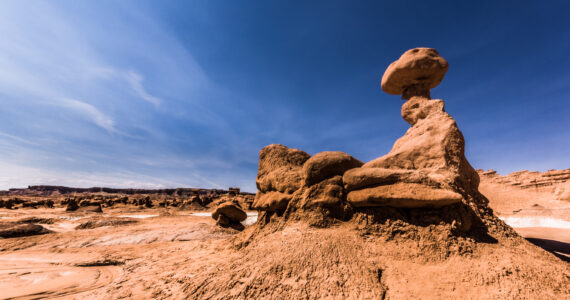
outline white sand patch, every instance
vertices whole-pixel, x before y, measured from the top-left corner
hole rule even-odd
[[[68,216],[60,216],[57,218],[71,221],[76,221],[87,217],[84,216],[78,216],[74,217]]]
[[[138,214],[134,215],[119,215],[118,217],[128,218],[132,218],[141,219],[150,218],[160,216],[157,214],[146,214],[148,215],[142,214]]]
[[[193,216],[202,217],[211,217],[212,213],[213,212],[198,212],[194,213],[190,213],[189,215]]]
[[[256,212],[248,212],[247,215],[247,219],[242,222],[241,222],[244,226],[248,226],[253,224],[257,221],[258,217],[258,213]]]
[[[510,216],[508,217],[500,217],[503,221],[509,225],[514,228],[531,227],[542,227],[553,228],[570,229],[570,221],[559,219],[547,217],[524,217]]]

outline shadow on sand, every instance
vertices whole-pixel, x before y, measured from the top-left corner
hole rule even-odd
[[[570,243],[567,243],[559,241],[546,239],[534,238],[526,238],[527,240],[535,245],[540,247],[552,253],[559,258],[567,262],[570,262]]]

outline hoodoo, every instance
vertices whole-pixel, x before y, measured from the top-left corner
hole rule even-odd
[[[454,119],[444,111],[444,101],[430,99],[430,90],[441,82],[448,68],[448,62],[433,48],[415,48],[407,51],[388,67],[382,78],[382,89],[390,94],[401,95],[406,101],[402,107],[402,116],[411,126],[404,136],[398,139],[389,153],[365,164],[348,154],[336,151],[327,151],[311,156],[300,150],[288,148],[282,145],[270,145],[261,150],[257,180],[258,192],[253,207],[269,216],[273,214],[289,216],[298,212],[321,212],[322,216],[346,220],[368,208],[384,207],[409,209],[418,208],[441,208],[454,205],[460,216],[452,220],[463,230],[471,229],[472,209],[486,211],[485,200],[477,191],[479,176],[464,156],[465,141]]]
[[[454,119],[445,112],[443,100],[431,100],[430,90],[440,84],[448,68],[448,62],[432,48],[415,48],[407,51],[387,68],[382,79],[382,89],[389,94],[400,95],[405,100],[401,112],[403,119],[412,126],[397,140],[389,153],[365,163],[343,152],[325,151],[312,156],[303,151],[276,144],[264,147],[259,154],[259,166],[256,181],[258,191],[251,207],[259,211],[258,222],[234,237],[227,261],[194,276],[184,288],[189,297],[197,298],[378,299],[405,299],[508,298],[551,299],[570,294],[570,268],[557,258],[523,239],[493,214],[486,199],[478,190],[479,176],[465,157],[465,140]]]

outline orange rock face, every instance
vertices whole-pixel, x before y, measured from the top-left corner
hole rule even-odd
[[[386,93],[394,95],[403,95],[403,99],[408,99],[413,96],[423,96],[429,98],[429,90],[439,85],[448,69],[448,64],[446,60],[441,57],[435,49],[429,48],[415,48],[407,51],[396,61],[391,64],[387,69],[382,78],[381,87]]]

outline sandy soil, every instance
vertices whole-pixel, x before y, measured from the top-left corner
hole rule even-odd
[[[478,189],[489,199],[489,204],[498,216],[517,231],[522,236],[526,238],[534,244],[539,246],[553,253],[561,259],[570,262],[570,202],[553,199],[552,193],[549,187],[542,187],[522,189],[504,184],[500,184],[483,181]]]
[[[265,232],[246,246],[241,241],[259,233],[256,226],[248,226],[243,233],[217,227],[207,212],[193,212],[174,209],[144,209],[120,207],[105,210],[101,213],[65,213],[62,208],[40,209],[0,210],[1,221],[16,221],[34,216],[53,232],[43,235],[3,239],[0,243],[0,298],[38,299],[43,298],[87,299],[228,299],[341,298],[360,299],[447,299],[460,297],[470,299],[553,299],[570,293],[570,265],[531,244],[501,239],[475,243],[473,248],[460,250],[432,241],[407,236],[395,237],[365,234],[350,222],[327,228],[316,228],[303,223],[291,223],[285,228]],[[257,217],[251,211],[246,222],[250,225]],[[75,229],[88,221],[91,225],[86,229]],[[118,222],[127,218],[136,222]]]
[[[165,268],[164,262],[178,264],[172,258],[180,259],[179,255],[171,256],[173,252],[184,253],[185,259],[210,248],[213,242],[232,236],[237,231],[216,227],[208,212],[194,215],[190,212],[172,210],[119,208],[106,210],[103,214],[66,213],[63,209],[21,209],[16,211],[1,210],[0,217],[4,221],[17,221],[32,216],[48,220],[52,223],[43,225],[54,233],[34,236],[4,239],[0,241],[0,299],[17,297],[32,298],[54,297],[89,298],[107,298],[107,292],[98,293],[114,283],[117,290],[123,292],[129,290],[128,294],[118,294],[117,297],[136,295],[136,289],[122,289],[120,283],[143,275],[145,264],[137,263],[141,261],[154,262]],[[124,219],[136,220],[123,225],[105,226],[89,229],[74,229],[87,221],[114,221]],[[250,213],[247,222],[251,224],[257,213]],[[150,289],[150,282],[148,287],[143,285],[141,289]],[[152,278],[153,274],[146,274]]]

